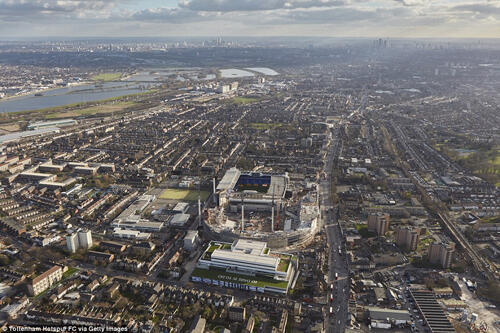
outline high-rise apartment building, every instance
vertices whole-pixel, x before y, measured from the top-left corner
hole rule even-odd
[[[66,237],[67,245],[68,250],[72,253],[76,252],[79,248],[83,248],[87,249],[91,247],[92,247],[93,244],[91,231],[85,231],[81,230],[76,233],[70,235]]]
[[[66,237],[67,245],[68,250],[72,253],[75,253],[79,246],[79,243],[77,234],[75,233],[76,234],[69,235]]]
[[[452,242],[448,243],[442,242],[434,243],[430,245],[428,252],[428,259],[431,264],[439,264],[443,268],[450,268],[453,253],[455,250],[455,243]]]
[[[395,240],[397,245],[401,248],[407,251],[412,251],[416,250],[418,243],[419,239],[420,229],[416,228],[404,227],[399,227],[396,231]]]
[[[92,247],[93,241],[92,243],[92,238],[91,231],[80,231],[79,230],[78,235],[79,246],[86,249]]]
[[[369,214],[368,217],[368,230],[371,231],[376,232],[378,236],[381,236],[385,234],[389,230],[390,216],[389,214],[385,213],[377,213],[375,214]]]

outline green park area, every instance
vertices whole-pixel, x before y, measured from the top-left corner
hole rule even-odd
[[[231,101],[232,102],[240,105],[252,103],[259,101],[261,99],[254,97],[242,97],[239,96],[232,98]]]
[[[93,81],[97,81],[106,82],[119,80],[122,76],[122,73],[101,73],[91,77],[91,78]]]
[[[368,238],[375,237],[376,235],[376,233],[372,231],[369,231],[368,228],[367,224],[356,224],[355,227],[359,234],[362,238]]]
[[[498,145],[488,144],[473,144],[469,142],[458,144],[445,141],[435,144],[434,148],[444,154],[449,158],[474,174],[495,185],[500,187],[500,148]]]
[[[481,222],[486,223],[500,223],[500,215],[498,215],[496,216],[486,217],[481,219]]]
[[[47,119],[51,119],[66,118],[82,116],[89,115],[106,114],[111,113],[118,113],[123,111],[128,108],[132,107],[136,105],[136,103],[129,101],[125,102],[119,102],[112,104],[107,104],[98,106],[94,106],[86,108],[57,112],[48,114],[45,118]]]
[[[160,197],[161,199],[176,200],[193,201],[197,201],[198,199],[198,191],[196,190],[182,189],[166,189],[161,193]],[[200,197],[202,201],[205,201],[209,196],[211,194],[207,191],[200,191]]]

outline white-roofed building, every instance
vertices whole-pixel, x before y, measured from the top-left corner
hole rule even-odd
[[[113,231],[113,236],[119,238],[132,239],[141,240],[145,240],[150,239],[151,235],[150,233],[146,233],[135,230],[123,229],[119,228],[115,228]]]
[[[193,273],[192,280],[197,281],[207,282],[209,276],[213,284],[226,285],[225,280],[238,281],[227,285],[228,287],[237,288],[248,290],[267,291],[282,293],[286,293],[293,279],[297,260],[288,254],[271,252],[266,243],[258,241],[243,239],[239,239],[231,243],[211,242],[198,261],[197,268]]]
[[[232,252],[238,252],[255,255],[262,255],[267,245],[265,242],[258,241],[247,239],[239,239],[232,244],[231,249]]]
[[[195,248],[198,242],[199,237],[198,236],[198,231],[196,230],[188,230],[183,240],[184,245],[184,249],[189,250],[191,250]]]
[[[226,190],[233,189],[237,182],[241,173],[237,168],[233,167],[227,171],[219,183],[217,187],[217,191],[222,191]]]
[[[180,214],[177,214],[173,215],[169,222],[170,227],[171,226],[178,227],[183,227],[186,225],[190,218],[190,214],[178,213]]]

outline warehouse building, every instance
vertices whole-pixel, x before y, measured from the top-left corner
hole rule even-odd
[[[411,288],[410,293],[416,305],[418,310],[422,316],[425,322],[428,326],[431,333],[438,333],[455,332],[455,330],[448,319],[442,308],[436,300],[435,294],[428,290],[426,290]]]

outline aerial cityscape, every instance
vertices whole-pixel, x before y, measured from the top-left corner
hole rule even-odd
[[[165,1],[169,8],[145,8],[157,0],[138,5],[125,1],[0,1],[0,330],[8,332],[329,332],[500,333],[500,41],[478,31],[499,32],[500,9],[495,2],[427,4],[423,1],[396,1],[385,8],[381,1],[341,2],[201,0]],[[354,10],[363,14],[372,33],[353,28],[350,38],[317,32],[344,14],[346,26],[355,25]],[[371,15],[385,10],[414,26],[415,34],[384,30]],[[434,25],[427,39],[416,13],[448,18]],[[263,33],[260,26],[242,33],[256,15],[260,15],[270,33]],[[164,35],[150,32],[164,21],[177,27]],[[455,24],[470,13],[470,35]],[[217,32],[219,21],[235,25],[234,31]],[[206,24],[206,31],[197,31],[198,19]],[[135,27],[125,28],[122,23],[127,20]],[[87,35],[76,30],[89,28]]]

